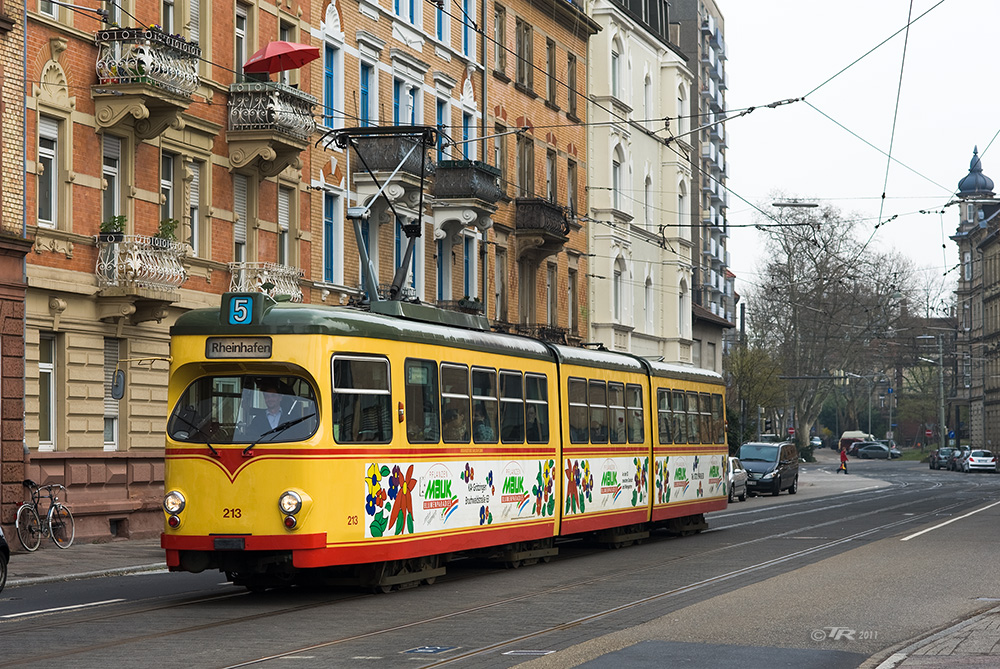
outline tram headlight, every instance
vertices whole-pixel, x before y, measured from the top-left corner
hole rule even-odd
[[[279,508],[282,513],[289,515],[295,515],[302,509],[302,498],[297,492],[289,490],[282,493],[279,499]]]
[[[166,494],[163,501],[163,508],[168,514],[175,515],[181,513],[185,507],[186,501],[184,497],[179,491],[173,490]]]

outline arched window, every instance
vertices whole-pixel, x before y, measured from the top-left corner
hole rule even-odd
[[[686,280],[682,279],[679,286],[678,313],[678,335],[682,338],[690,338],[689,328],[691,309],[690,294]]]
[[[624,310],[626,271],[624,260],[620,257],[616,259],[613,272],[612,300],[613,312],[613,319],[617,322],[622,322],[623,318]]]
[[[612,207],[617,210],[622,210],[622,200],[621,195],[623,176],[623,170],[624,156],[620,146],[614,149],[612,164]]]
[[[654,221],[652,199],[652,182],[651,177],[647,175],[644,184],[644,190],[643,199],[645,214],[644,212],[646,226],[647,230],[653,231],[654,225]]]
[[[677,219],[676,238],[687,238],[687,231],[685,227],[688,222],[690,214],[688,211],[687,195],[687,190],[685,182],[681,182],[678,187],[677,202]]]
[[[653,283],[651,277],[647,277],[644,288],[644,302],[645,320],[647,332],[652,332],[654,320]]]
[[[677,90],[677,110],[676,112],[678,117],[677,132],[678,135],[683,135],[690,131],[690,122],[688,108],[686,87],[681,83]]]
[[[620,62],[621,46],[617,39],[612,42],[611,59],[611,70],[610,74],[611,92],[612,96],[621,99],[621,89]]]

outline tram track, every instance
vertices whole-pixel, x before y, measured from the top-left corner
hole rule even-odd
[[[899,493],[921,495],[921,501],[933,504],[946,497],[946,501],[918,514],[879,525],[813,546],[787,552],[774,558],[682,585],[579,618],[552,625],[425,666],[439,666],[478,656],[534,638],[543,636],[660,601],[769,569],[790,561],[804,558],[908,524],[915,523],[969,504],[968,500],[955,500],[953,494],[944,492],[927,497],[928,489],[918,485],[881,488],[883,492],[894,491],[897,504],[852,514],[821,523],[801,524],[781,532],[773,532],[751,539],[676,556],[634,569],[622,570],[455,610],[434,616],[308,645],[230,665],[234,667],[250,666],[271,660],[386,635],[528,600],[591,586],[627,575],[637,575],[670,565],[693,561],[762,542],[789,537],[824,526],[859,520],[913,505],[912,499],[899,500]],[[363,593],[323,600],[169,630],[136,635],[2,661],[0,667],[61,659],[209,630],[341,605],[347,602],[382,596]],[[229,598],[252,595],[240,592],[223,594],[160,605],[133,607],[103,614],[50,619],[40,626],[36,617],[26,627],[16,626],[9,631],[0,626],[0,637],[15,637],[19,631],[32,634],[69,625],[109,622],[119,618],[207,604]],[[782,522],[838,506],[848,506],[849,502],[810,509],[800,509],[787,513],[787,505],[767,507],[780,513],[763,518],[752,518],[708,530],[705,535],[772,522]],[[437,586],[482,577],[482,572],[477,570],[471,573],[452,573]],[[555,558],[559,561],[570,560],[605,551],[597,549]],[[877,501],[893,494],[870,495],[868,501]],[[817,500],[804,500],[799,504],[823,503],[823,498]],[[736,514],[720,514],[719,520]]]

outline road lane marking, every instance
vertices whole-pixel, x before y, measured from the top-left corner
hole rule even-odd
[[[1000,505],[1000,500],[991,504],[958,517],[948,520],[937,525],[923,530],[908,536],[901,539],[901,541],[907,541],[950,524],[981,512],[998,505]]]
[[[6,619],[26,616],[43,614],[85,608],[126,601],[123,597],[117,599],[107,600],[82,604],[31,611],[26,612],[2,615],[0,618]]]

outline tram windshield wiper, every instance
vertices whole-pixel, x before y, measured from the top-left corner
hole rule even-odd
[[[253,448],[258,444],[260,440],[269,435],[281,432],[308,419],[315,417],[316,413],[314,412],[295,419],[284,422],[275,427],[260,434],[256,440],[245,448],[242,452],[244,456],[248,455]]]
[[[188,419],[178,412],[173,415],[173,417],[185,423],[194,429],[196,434],[202,434],[203,436],[207,436],[204,431],[202,426],[200,426]],[[215,457],[220,457],[219,453],[206,438],[204,443]]]

